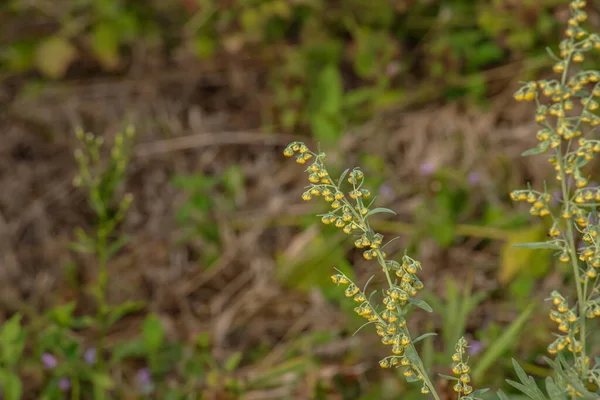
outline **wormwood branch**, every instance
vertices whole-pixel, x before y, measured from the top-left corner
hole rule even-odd
[[[600,150],[600,141],[589,138],[600,124],[600,117],[595,113],[600,107],[600,72],[593,70],[571,72],[571,64],[584,62],[586,52],[600,49],[600,35],[587,32],[582,25],[587,19],[584,0],[573,0],[570,4],[571,17],[565,32],[566,38],[559,43],[560,52],[553,69],[560,75],[559,79],[526,82],[515,94],[516,101],[536,101],[537,107],[535,118],[540,127],[536,135],[539,142],[536,148],[526,151],[523,155],[548,154],[548,160],[554,167],[561,194],[559,210],[553,211],[550,205],[550,194],[545,191],[541,193],[529,189],[512,191],[511,198],[517,201],[526,201],[531,204],[530,213],[535,216],[549,216],[554,221],[549,233],[550,239],[547,248],[555,249],[560,261],[571,264],[577,298],[574,303],[557,291],[552,291],[550,299],[557,310],[550,311],[550,318],[557,323],[560,333],[548,347],[548,352],[559,357],[562,362],[554,364],[564,369],[564,353],[570,353],[574,362],[567,366],[567,376],[577,378],[578,382],[571,380],[566,383],[567,393],[573,397],[583,397],[586,383],[600,381],[600,366],[590,366],[590,351],[587,340],[589,320],[600,316],[599,276],[600,266],[599,220],[600,188],[590,185],[590,176],[583,170]]]
[[[362,290],[343,273],[332,275],[333,282],[339,285],[346,285],[345,295],[352,298],[358,304],[354,311],[376,326],[376,330],[383,344],[390,345],[392,354],[379,362],[382,368],[399,367],[403,369],[403,374],[408,382],[422,382],[421,393],[430,394],[436,399],[440,399],[419,355],[407,326],[405,317],[412,305],[431,312],[431,306],[415,296],[424,286],[417,276],[417,271],[422,268],[420,263],[405,254],[400,262],[387,259],[387,255],[382,249],[385,245],[383,235],[374,231],[369,220],[371,216],[380,213],[394,213],[390,210],[382,208],[371,208],[371,203],[365,203],[371,196],[370,190],[364,188],[364,174],[360,169],[346,170],[335,184],[324,164],[325,154],[311,152],[303,142],[291,142],[284,151],[285,156],[295,156],[298,163],[303,164],[312,159],[313,163],[306,169],[310,184],[302,195],[303,199],[308,201],[315,197],[320,196],[330,204],[331,210],[320,217],[323,224],[332,224],[346,233],[355,237],[354,246],[359,249],[363,249],[363,258],[378,262],[385,276],[388,284],[382,300],[382,307],[375,306]],[[341,187],[346,177],[351,189],[347,194]],[[465,396],[470,392],[468,385],[464,392]]]

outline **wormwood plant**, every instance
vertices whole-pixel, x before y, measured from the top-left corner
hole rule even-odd
[[[514,94],[517,101],[535,101],[537,106],[536,117],[539,127],[536,137],[539,142],[536,148],[526,151],[523,155],[545,154],[556,171],[556,179],[560,185],[559,204],[558,211],[549,206],[552,196],[545,187],[543,193],[532,189],[516,190],[511,193],[512,200],[531,202],[530,215],[552,218],[553,225],[548,233],[548,242],[525,244],[524,247],[554,249],[560,261],[571,265],[577,298],[571,299],[557,291],[551,292],[550,299],[556,309],[550,312],[550,318],[558,324],[556,338],[548,347],[548,352],[556,357],[555,361],[547,360],[555,369],[557,382],[561,388],[566,386],[569,396],[598,398],[587,390],[590,383],[600,386],[600,360],[596,359],[594,365],[590,363],[591,350],[589,340],[594,332],[589,321],[600,315],[599,276],[600,261],[599,222],[600,189],[590,183],[590,175],[583,170],[600,150],[600,141],[592,138],[600,124],[600,118],[595,112],[599,109],[600,87],[600,72],[596,70],[571,71],[572,64],[584,62],[586,52],[600,49],[600,35],[588,32],[581,24],[587,20],[584,0],[573,0],[570,4],[571,17],[563,39],[560,43],[558,56],[550,52],[556,62],[553,69],[559,75],[558,79],[527,82]]]
[[[560,74],[560,79],[527,82],[514,94],[517,100],[537,101],[536,121],[541,125],[536,137],[540,142],[536,148],[526,151],[524,155],[547,154],[557,173],[556,178],[560,184],[559,212],[554,211],[550,203],[552,196],[545,187],[543,193],[530,188],[511,192],[511,199],[532,202],[531,215],[548,216],[554,221],[547,242],[523,244],[524,247],[556,250],[560,260],[572,266],[577,296],[574,301],[555,290],[549,297],[556,309],[551,311],[550,318],[557,323],[560,333],[548,347],[549,354],[556,355],[555,360],[545,359],[554,370],[554,376],[545,378],[546,395],[513,359],[513,365],[520,382],[507,381],[529,398],[555,400],[571,398],[598,399],[600,391],[600,358],[591,365],[589,336],[593,332],[587,321],[600,315],[599,275],[600,263],[599,220],[600,188],[589,186],[589,176],[582,170],[600,150],[600,140],[584,138],[583,132],[590,135],[600,123],[600,118],[593,112],[600,107],[600,71],[569,72],[571,63],[583,62],[585,52],[600,48],[600,36],[588,33],[580,24],[586,21],[585,0],[573,0],[569,6],[571,14],[565,38],[560,44],[560,57],[552,56],[557,60],[553,70]],[[284,156],[294,157],[299,164],[311,163],[306,170],[310,184],[302,195],[304,201],[319,196],[329,203],[331,210],[320,217],[324,224],[332,224],[355,237],[355,247],[363,250],[364,259],[378,262],[386,278],[388,286],[382,293],[381,303],[376,302],[374,294],[369,295],[342,273],[332,276],[333,283],[346,286],[345,294],[357,303],[356,313],[375,326],[383,344],[390,345],[392,354],[379,362],[382,368],[401,367],[408,382],[420,382],[422,393],[441,399],[414,345],[421,339],[432,334],[425,334],[413,339],[407,327],[405,318],[410,308],[415,306],[431,312],[431,307],[417,296],[423,285],[417,274],[422,264],[406,254],[398,261],[388,260],[384,250],[384,236],[371,228],[368,218],[379,213],[393,213],[390,209],[372,208],[371,193],[364,186],[364,173],[358,168],[347,170],[336,180],[331,177],[324,164],[325,152],[313,153],[303,142],[291,142],[284,151]],[[476,399],[488,389],[472,390],[468,360],[464,357],[467,341],[462,337],[456,345],[452,360],[454,377],[441,375],[456,382],[453,387],[459,399]],[[346,193],[342,187],[346,178],[351,187]],[[509,398],[501,391],[497,394],[503,400]],[[579,99],[580,107],[576,110],[575,99]],[[544,105],[542,95],[551,101]],[[577,245],[579,238],[583,245]]]
[[[108,278],[108,265],[110,260],[127,242],[127,237],[116,232],[118,225],[124,218],[133,200],[133,196],[129,193],[120,197],[118,191],[125,178],[125,170],[128,163],[135,133],[131,125],[117,134],[107,162],[100,152],[103,144],[103,138],[79,130],[76,135],[82,146],[74,152],[80,173],[74,178],[74,185],[85,190],[90,206],[94,213],[96,221],[90,233],[78,228],[75,232],[78,240],[70,244],[75,251],[93,256],[96,261],[97,277],[90,290],[96,300],[96,313],[86,319],[88,325],[96,330],[96,350],[98,354],[95,364],[98,373],[108,378],[104,380],[104,384],[94,384],[94,398],[99,399],[105,398],[105,389],[112,387],[104,359],[105,345],[105,338],[111,325],[127,313],[140,308],[143,304],[131,302],[115,305],[108,304],[107,298]]]
[[[401,367],[403,374],[408,382],[420,382],[422,394],[431,394],[436,400],[440,397],[415,347],[416,343],[434,333],[426,333],[414,339],[408,329],[405,317],[412,307],[418,307],[428,312],[432,311],[431,307],[416,295],[425,285],[416,275],[422,264],[405,253],[400,262],[387,259],[387,255],[383,250],[386,245],[383,234],[373,231],[369,222],[371,216],[381,213],[395,213],[387,208],[372,208],[371,192],[364,187],[364,173],[358,168],[344,171],[336,181],[331,177],[324,163],[326,155],[322,152],[314,153],[302,142],[294,142],[285,147],[284,156],[295,156],[296,162],[304,164],[313,159],[311,166],[307,167],[309,185],[301,197],[305,200],[310,200],[314,197],[321,196],[330,204],[331,210],[320,217],[323,224],[332,224],[346,233],[355,237],[354,246],[363,250],[363,257],[378,263],[386,278],[389,287],[383,292],[381,304],[377,304],[372,295],[366,293],[366,285],[362,290],[343,273],[336,274],[331,277],[334,283],[346,286],[345,295],[352,298],[357,304],[355,312],[375,326],[383,344],[391,346],[391,355],[379,361],[382,368]],[[474,391],[470,383],[470,368],[464,355],[467,347],[467,341],[462,337],[457,344],[452,359],[455,363],[453,370],[457,377],[445,377],[456,381],[454,388],[460,398],[469,399],[477,399],[485,390]],[[346,177],[350,187],[346,193],[342,187]]]

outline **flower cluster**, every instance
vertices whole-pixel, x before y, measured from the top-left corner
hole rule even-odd
[[[422,381],[421,391],[425,394],[433,391],[433,386],[416,351],[406,324],[405,316],[412,304],[431,311],[426,303],[415,297],[424,286],[416,274],[421,267],[420,263],[407,255],[403,256],[401,263],[393,260],[388,260],[384,250],[384,236],[371,228],[368,219],[371,215],[381,212],[391,212],[391,210],[377,208],[373,210],[367,201],[371,196],[371,192],[363,187],[364,173],[359,169],[347,170],[334,182],[324,165],[325,153],[312,153],[303,142],[293,142],[286,147],[283,154],[289,157],[295,156],[297,162],[303,164],[314,158],[313,162],[307,169],[309,185],[301,197],[306,201],[320,195],[330,206],[330,211],[320,217],[323,224],[332,224],[347,234],[355,234],[354,247],[363,250],[364,259],[377,261],[385,274],[389,287],[384,291],[381,312],[372,304],[363,291],[344,274],[337,274],[332,276],[333,283],[346,285],[345,295],[352,298],[358,304],[354,309],[356,313],[374,324],[383,344],[391,346],[392,355],[380,360],[380,366],[384,368],[402,367],[404,376],[410,381]],[[340,187],[345,181],[352,187],[345,193]]]
[[[565,349],[566,348],[573,353],[579,353],[583,348],[582,343],[575,338],[580,331],[580,326],[578,320],[576,308],[570,308],[567,301],[561,294],[554,290],[551,294],[551,299],[553,304],[556,308],[556,310],[551,310],[550,315],[550,319],[558,324],[558,330],[565,335],[557,335],[557,339],[548,346],[548,352],[551,354],[555,354]]]
[[[454,384],[453,389],[459,395],[459,399],[470,399],[467,396],[473,392],[473,388],[468,384],[471,382],[471,378],[469,374],[471,370],[467,362],[464,358],[468,344],[467,340],[462,336],[458,341],[455,348],[455,352],[452,356],[452,361],[455,363],[452,369],[453,374],[458,378],[456,384]]]
[[[536,216],[545,216],[550,214],[549,204],[552,198],[550,194],[546,193],[541,193],[531,190],[516,190],[510,193],[511,199],[514,201],[526,201],[532,205],[530,209],[530,214]]]

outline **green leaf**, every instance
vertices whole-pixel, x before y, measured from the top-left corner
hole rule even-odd
[[[93,27],[91,34],[91,43],[92,49],[97,59],[100,61],[104,68],[111,70],[117,68],[120,62],[119,49],[119,31],[112,23],[100,22]]]
[[[590,92],[586,90],[578,90],[580,91],[576,91],[574,94],[575,97],[585,98],[590,96]]]
[[[95,251],[95,247],[93,243],[91,242],[69,242],[67,245],[70,250],[83,254],[90,254],[94,252]]]
[[[501,390],[500,389],[497,393],[498,396],[500,400],[510,400],[506,394]]]
[[[479,399],[478,395],[479,396],[482,395],[488,392],[490,390],[487,388],[483,388],[485,389],[481,389],[473,391],[469,396],[471,398],[475,399]]]
[[[77,51],[73,45],[65,38],[58,36],[51,36],[41,41],[36,50],[35,59],[36,66],[42,74],[54,79],[61,78],[66,72],[68,68],[77,56]]]
[[[3,362],[8,366],[13,366],[20,360],[25,344],[25,333],[21,325],[21,314],[16,314],[3,324],[0,333],[0,345],[3,353],[0,356]]]
[[[50,310],[49,315],[55,322],[63,326],[70,326],[73,321],[73,313],[75,309],[76,304],[75,300],[61,306],[57,306]]]
[[[143,323],[142,330],[144,348],[150,353],[156,353],[161,347],[164,343],[165,331],[160,320],[158,316],[154,314],[149,314],[145,319]]]
[[[420,335],[420,336],[413,340],[413,344],[415,344],[424,339],[431,336],[437,336],[437,333],[429,332],[431,333],[427,333]]]
[[[242,359],[242,352],[237,352],[233,353],[225,362],[224,367],[225,371],[229,373],[233,372],[239,365]]]
[[[521,382],[525,384],[525,383],[529,381],[529,377],[524,370],[517,361],[513,358],[511,359],[512,361],[513,367],[517,375]]]
[[[549,147],[549,141],[544,141],[540,143],[539,143],[537,147],[525,151],[520,155],[524,156],[528,156],[535,155],[543,153],[547,151]]]
[[[513,357],[512,361],[514,369],[516,373],[522,384],[509,380],[506,381],[516,388],[520,390],[525,394],[535,400],[546,400],[545,396],[538,387],[533,378],[527,375],[523,369]]]
[[[452,381],[458,381],[459,379],[459,378],[452,376],[447,375],[440,373],[438,373],[439,376],[445,379]]]
[[[414,298],[409,298],[409,302],[418,307],[428,312],[433,312],[433,310],[430,305],[426,302],[420,299],[416,298],[412,297]]]
[[[2,371],[0,374],[0,386],[2,389],[2,398],[5,400],[17,400],[21,399],[22,393],[22,384],[19,377],[15,374],[11,372],[7,371]]]
[[[414,347],[415,346],[408,346],[405,351],[405,355],[411,362],[412,365],[416,365],[417,366],[421,364],[420,359]]]
[[[343,171],[338,180],[338,188],[339,188],[343,181],[349,171],[349,169],[347,169]]]
[[[134,358],[142,357],[145,352],[145,348],[144,344],[142,340],[135,339],[133,340],[118,344],[114,349],[112,353],[111,362],[114,365],[119,363],[126,359],[136,357]]]
[[[319,99],[320,107],[319,111],[332,115],[336,115],[340,112],[342,105],[343,94],[342,79],[337,65],[333,64],[329,64],[320,72],[318,79],[318,89],[319,93],[322,97]]]
[[[392,210],[385,208],[383,208],[379,207],[381,208],[376,208],[369,211],[365,216],[365,218],[370,217],[368,216],[374,215],[380,213],[387,213],[395,215],[397,214]]]
[[[331,143],[336,141],[339,137],[340,133],[340,125],[336,119],[337,116],[333,116],[323,113],[319,113],[310,116],[310,122],[313,135],[319,142],[327,143]]]
[[[549,396],[551,400],[565,400],[568,398],[564,390],[562,390],[557,386],[552,378],[552,377],[547,376],[545,380],[545,386]]]
[[[110,258],[113,256],[129,242],[130,237],[127,235],[121,235],[112,243],[110,245],[107,250],[107,257]]]
[[[127,301],[114,307],[113,307],[109,314],[108,321],[109,325],[113,324],[119,320],[124,316],[129,313],[141,310],[144,307],[145,303],[141,301]]]

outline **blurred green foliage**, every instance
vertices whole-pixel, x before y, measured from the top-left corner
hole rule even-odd
[[[177,1],[87,0],[62,1],[42,0],[11,0],[0,4],[0,77],[30,74],[56,79],[93,72],[122,73],[132,61],[134,50],[140,46],[157,54],[173,54],[180,50],[205,62],[218,62],[225,56],[250,58],[266,72],[272,101],[264,105],[264,125],[285,132],[303,127],[310,128],[317,140],[324,142],[337,139],[346,124],[368,117],[375,111],[399,102],[412,103],[432,98],[454,98],[464,96],[482,100],[487,91],[488,78],[485,70],[517,60],[536,57],[548,43],[555,42],[558,30],[554,10],[567,4],[558,0],[529,0],[518,2],[503,0],[476,2],[470,0],[428,1],[401,0],[363,1],[302,0],[291,2],[280,0],[181,0]]]

